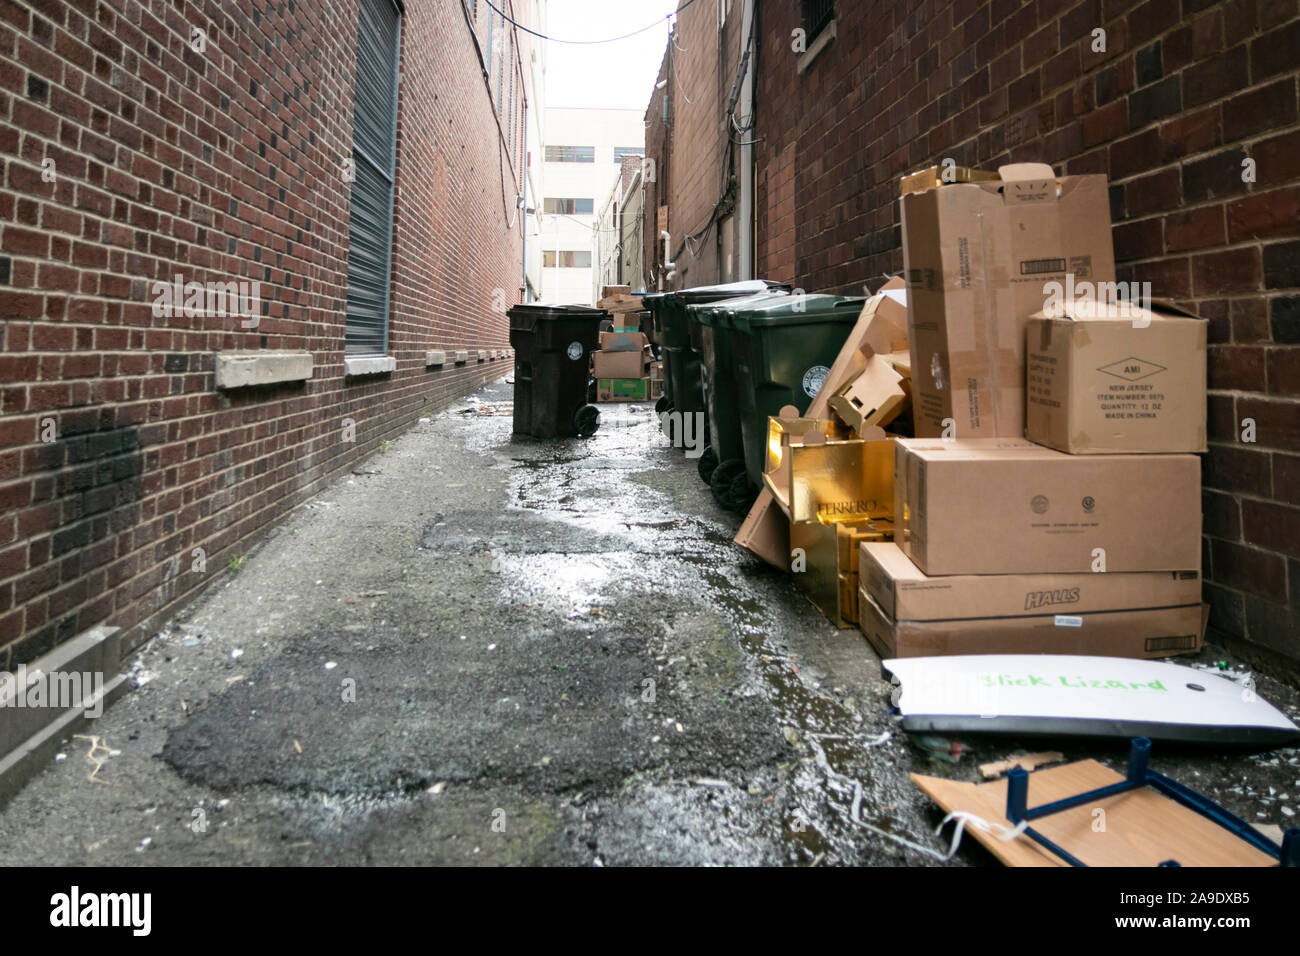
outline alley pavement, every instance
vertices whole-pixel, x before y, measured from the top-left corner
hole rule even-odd
[[[911,771],[978,780],[977,764],[1018,750],[1015,741],[971,741],[975,752],[955,760],[945,741],[909,742],[889,713],[891,688],[860,632],[834,628],[778,573],[731,543],[739,518],[718,509],[683,451],[666,446],[649,405],[602,406],[602,427],[593,438],[543,442],[511,437],[511,386],[500,381],[413,427],[279,524],[237,568],[221,568],[204,594],[128,660],[132,687],[0,811],[0,862],[6,865],[529,864],[937,865],[948,841],[933,832],[941,816],[907,779]],[[1300,750],[1256,754],[1156,751],[1153,765],[1214,796],[1251,822],[1291,825],[1300,802]],[[1258,691],[1295,717],[1297,693],[1260,676]],[[1123,768],[1127,743],[1068,751]],[[968,840],[954,864],[987,864],[991,858]]]

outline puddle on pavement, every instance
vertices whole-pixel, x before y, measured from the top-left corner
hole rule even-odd
[[[594,533],[627,535],[629,551],[578,561],[559,554],[511,568],[508,598],[545,592],[556,601],[553,610],[582,615],[600,607],[601,584],[628,573],[646,578],[646,585],[695,594],[726,619],[782,729],[790,728],[794,736],[788,760],[779,765],[789,773],[791,807],[782,820],[764,822],[767,837],[779,841],[788,862],[806,864],[830,857],[845,863],[858,860],[866,834],[849,820],[856,771],[861,775],[866,747],[861,715],[806,685],[793,668],[798,664],[770,639],[773,615],[752,587],[736,582],[744,574],[729,531],[705,516],[684,514],[671,494],[630,481],[631,469],[642,473],[655,465],[656,452],[668,452],[662,467],[688,467],[672,460],[681,454],[660,441],[651,415],[640,421],[630,418],[626,427],[606,429],[606,421],[589,445],[589,455],[574,455],[558,448],[554,458],[530,452],[511,458],[510,504]],[[888,815],[891,794],[883,793],[868,780],[862,780],[862,819],[890,833],[903,828],[899,820]],[[636,557],[645,535],[659,536],[662,570]],[[641,450],[640,458],[619,457],[619,451]]]

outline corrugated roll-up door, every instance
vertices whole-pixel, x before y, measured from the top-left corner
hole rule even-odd
[[[392,0],[362,0],[359,20],[355,93],[353,154],[354,180],[351,188],[346,339],[347,355],[379,355],[387,352],[389,297],[392,243],[398,67],[401,13]]]

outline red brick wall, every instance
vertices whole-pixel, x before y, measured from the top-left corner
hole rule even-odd
[[[992,168],[1009,161],[1044,161],[1067,173],[1100,172],[1109,175],[1119,279],[1153,282],[1154,292],[1197,309],[1210,320],[1210,450],[1204,468],[1206,598],[1212,606],[1212,637],[1295,672],[1300,662],[1300,342],[1300,128],[1297,124],[1300,24],[1296,0],[1030,0],[837,3],[837,37],[801,77],[791,45],[798,4],[762,3],[757,206],[760,274],[786,278],[810,290],[853,291],[901,269],[897,177],[951,156],[960,165]],[[1093,29],[1106,30],[1106,52],[1092,52]],[[1256,442],[1240,441],[1245,418],[1256,422]],[[1256,182],[1242,182],[1242,160],[1254,159]]]
[[[734,222],[710,223],[714,208],[722,198],[727,174],[732,168],[728,151],[730,129],[725,110],[740,59],[741,5],[733,2],[723,30],[719,32],[717,4],[699,2],[681,11],[667,47],[659,78],[668,82],[663,90],[654,90],[647,113],[647,156],[655,156],[664,142],[663,98],[669,98],[671,160],[666,189],[660,189],[657,201],[668,202],[672,252],[677,274],[666,289],[714,284],[725,278],[719,252],[719,229],[735,231]],[[658,242],[658,253],[647,261],[655,264],[663,259],[663,241]],[[647,225],[655,225],[654,205],[647,203]],[[687,242],[686,237],[706,230],[707,234]]]
[[[188,5],[87,0],[0,0],[0,579],[0,669],[16,664],[97,623],[121,624],[137,641],[180,601],[223,574],[228,557],[246,551],[258,533],[411,423],[508,368],[500,360],[425,370],[426,349],[508,348],[508,319],[492,307],[495,288],[509,305],[519,299],[521,225],[515,212],[523,146],[506,156],[472,36],[458,0],[409,4],[404,22],[390,351],[399,365],[392,375],[355,380],[342,377],[350,198],[339,167],[350,156],[358,0]],[[259,279],[266,311],[257,329],[245,332],[236,318],[154,318],[151,283],[179,273],[188,281]],[[217,392],[213,372],[217,350],[310,349],[316,366],[306,384]],[[193,27],[206,31],[206,51],[190,48]],[[196,547],[206,550],[206,574],[191,570]],[[345,417],[356,422],[356,442],[342,441]],[[40,440],[46,418],[53,419],[57,441]],[[53,160],[54,182],[41,179],[45,160]]]
[[[666,50],[645,116],[646,133],[645,144],[646,158],[653,162],[652,174],[646,177],[643,238],[646,277],[649,291],[660,290],[665,270],[661,268],[664,256],[658,218],[658,209],[667,204],[673,176],[673,102],[668,93],[672,70],[671,45]],[[670,231],[675,227],[674,219],[670,210],[667,227]],[[659,83],[665,84],[661,90]]]

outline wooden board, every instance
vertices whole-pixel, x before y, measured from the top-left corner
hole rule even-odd
[[[1080,806],[1033,822],[1034,829],[1090,866],[1154,866],[1172,858],[1184,866],[1277,866],[1277,861],[1211,821],[1148,787]],[[977,784],[912,774],[912,781],[946,812],[965,810],[984,820],[1010,827],[1005,815],[1007,780]],[[1034,772],[1029,778],[1028,807],[1032,808],[1122,781],[1121,775],[1092,759]],[[1069,865],[1025,835],[1006,842],[969,826],[965,830],[1007,866],[1064,866]],[[1097,807],[1105,811],[1104,830],[1094,830],[1094,823],[1104,819],[1095,813]]]

